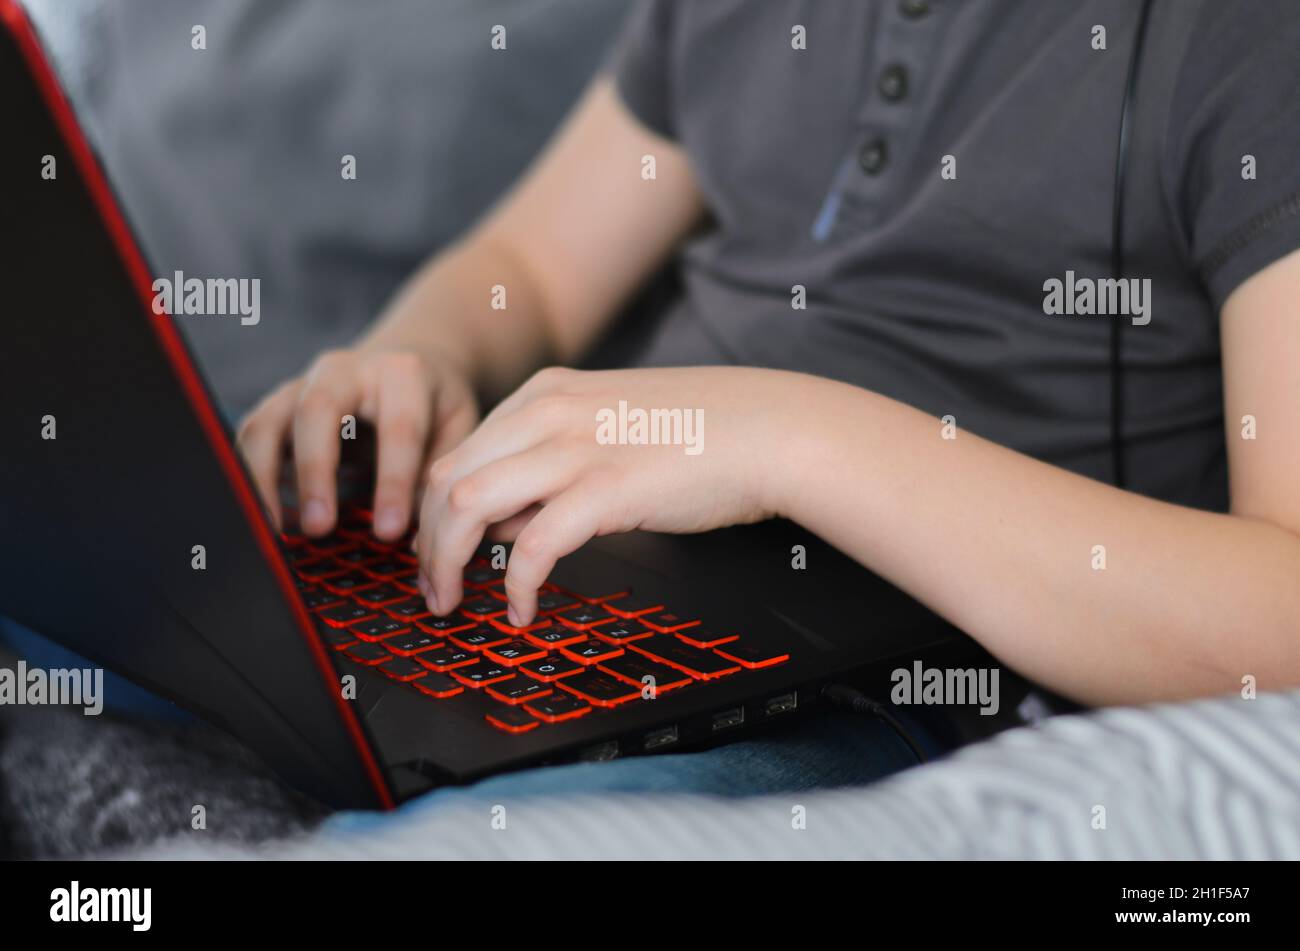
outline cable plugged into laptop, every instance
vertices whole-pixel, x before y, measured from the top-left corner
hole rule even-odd
[[[842,684],[830,684],[822,689],[822,697],[836,709],[863,715],[874,716],[891,728],[910,749],[920,764],[927,762],[928,758],[917,741],[901,722],[882,704],[864,694],[855,688]]]

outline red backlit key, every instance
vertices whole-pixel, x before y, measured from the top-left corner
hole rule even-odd
[[[512,639],[510,635],[486,625],[478,625],[467,631],[461,631],[448,635],[448,639],[453,643],[461,647],[472,650],[480,650],[510,643]]]
[[[675,635],[682,641],[692,646],[707,649],[739,640],[738,635],[732,634],[718,634],[708,630],[701,626],[697,626],[678,631]]]
[[[693,679],[689,674],[634,653],[628,653],[622,656],[601,662],[598,668],[642,690],[648,685],[653,685],[655,695],[692,683]],[[649,683],[646,677],[653,678]]]
[[[318,618],[331,627],[342,628],[358,622],[372,619],[378,616],[375,610],[355,604],[345,603],[337,607],[328,608],[318,612]]]
[[[408,597],[401,601],[385,606],[383,610],[389,616],[399,620],[414,620],[432,617],[423,598],[417,597]]]
[[[465,587],[476,589],[484,589],[502,581],[505,573],[491,568],[485,567],[481,568],[473,568],[466,571],[463,579]]]
[[[440,673],[430,672],[424,677],[412,682],[415,687],[427,695],[441,699],[451,697],[464,692],[464,686],[456,682],[449,677]]]
[[[622,647],[593,639],[582,643],[563,648],[560,653],[586,666],[594,665],[603,660],[619,656],[624,652]]]
[[[418,571],[413,569],[399,574],[393,575],[388,578],[390,583],[408,593],[413,594],[419,594],[418,579]]]
[[[602,608],[594,605],[581,605],[555,614],[555,619],[561,623],[576,630],[588,630],[601,624],[618,621],[621,619]]]
[[[490,619],[488,623],[506,633],[517,636],[533,631],[541,630],[552,626],[550,619],[539,614],[531,625],[520,627],[511,625],[505,617],[497,617]]]
[[[662,633],[670,633],[700,624],[698,619],[685,618],[671,611],[660,611],[641,616],[639,620],[649,627]]]
[[[556,681],[558,686],[595,706],[614,707],[638,698],[642,695],[639,687],[634,687],[602,671],[596,670],[589,670],[582,673]]]
[[[539,613],[551,614],[578,606],[579,602],[576,598],[560,592],[552,592],[539,595],[537,603]]]
[[[515,672],[509,668],[497,665],[480,659],[477,663],[456,668],[451,671],[452,677],[463,684],[476,689],[510,679],[515,676]]]
[[[294,565],[294,572],[301,577],[315,581],[322,580],[326,578],[342,576],[347,573],[346,567],[328,558],[321,558],[314,561]]]
[[[542,722],[520,707],[504,705],[486,715],[485,719],[499,729],[512,733],[521,733],[536,728]]]
[[[415,620],[415,625],[422,630],[437,635],[443,635],[473,628],[477,626],[477,622],[457,612],[453,612],[445,617],[433,615]]]
[[[545,657],[547,653],[545,649],[521,640],[513,640],[495,647],[485,648],[483,652],[486,658],[501,665],[511,667],[517,666],[527,661],[539,659]]]
[[[539,646],[550,648],[557,648],[581,642],[587,639],[587,633],[558,625],[552,625],[545,628],[525,634],[524,639]]]
[[[393,655],[380,645],[376,643],[368,643],[360,642],[344,649],[343,653],[348,657],[359,663],[371,666],[382,664],[396,659]]]
[[[635,596],[630,596],[604,602],[603,606],[612,613],[624,618],[635,618],[642,615],[663,610],[664,606],[660,601]]]
[[[552,687],[544,683],[526,678],[517,677],[508,681],[492,686],[485,687],[485,692],[501,702],[513,705],[522,704],[527,700],[548,695],[552,692]]]
[[[553,653],[544,658],[528,661],[520,665],[518,669],[530,677],[543,682],[552,682],[561,678],[579,673],[585,669],[583,665],[558,653]]]
[[[357,602],[369,606],[378,608],[404,601],[410,598],[409,594],[389,584],[382,584],[357,592],[353,597]]]
[[[788,652],[769,649],[748,643],[731,643],[715,649],[713,652],[728,660],[736,662],[747,668],[754,669],[777,665],[788,660],[789,656]]]
[[[401,682],[410,682],[429,675],[429,671],[411,659],[404,657],[395,657],[378,668],[387,676]]]
[[[615,644],[625,644],[631,641],[652,636],[655,632],[638,621],[634,620],[627,620],[616,623],[603,625],[592,629],[591,633],[605,641]]]
[[[404,633],[410,630],[410,625],[385,617],[376,617],[372,619],[356,623],[349,626],[348,630],[363,640],[374,642],[396,634]]]
[[[543,698],[530,699],[525,705],[526,710],[545,722],[555,723],[585,715],[591,711],[591,705],[567,693],[557,691]]]
[[[451,648],[447,648],[418,654],[416,658],[418,662],[434,671],[443,672],[478,663],[480,659],[477,655],[467,650]]]
[[[423,652],[443,648],[443,642],[424,632],[413,630],[409,630],[404,633],[385,638],[382,642],[385,647],[395,654],[402,656],[410,656]]]
[[[331,627],[317,620],[316,629],[326,644],[336,650],[340,650],[353,644],[357,643],[357,638],[345,629]]]
[[[741,670],[739,663],[719,656],[715,653],[686,645],[675,637],[664,635],[635,641],[628,645],[629,649],[685,672],[698,680],[709,680]]]
[[[459,611],[466,616],[479,621],[485,621],[495,617],[504,616],[507,611],[506,603],[494,598],[481,596],[463,602],[459,607]]]
[[[344,603],[341,597],[330,592],[314,588],[300,593],[308,610],[318,610],[339,605]]]
[[[370,588],[379,586],[380,582],[358,571],[350,571],[338,576],[328,577],[320,579],[320,584],[327,589],[337,594],[350,594]]]

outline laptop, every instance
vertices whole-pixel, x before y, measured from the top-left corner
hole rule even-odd
[[[6,443],[0,467],[0,534],[8,548],[0,578],[0,612],[207,719],[247,743],[284,781],[324,803],[347,808],[385,808],[437,786],[548,763],[677,752],[742,738],[816,711],[831,681],[888,686],[889,670],[940,656],[973,656],[974,644],[910,598],[792,524],[774,522],[686,537],[639,533],[596,540],[560,562],[541,596],[539,623],[523,631],[505,624],[502,551],[484,550],[465,570],[466,601],[447,619],[431,615],[417,595],[409,550],[374,539],[364,507],[349,508],[332,536],[317,540],[273,530],[173,317],[152,312],[152,273],[28,21],[14,0],[0,0],[0,70],[6,145],[0,152],[6,309],[0,347],[0,422]]]

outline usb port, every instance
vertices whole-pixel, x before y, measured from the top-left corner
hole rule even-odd
[[[764,711],[766,716],[772,716],[793,711],[797,708],[798,702],[797,690],[773,697],[766,702]]]
[[[744,707],[739,707],[723,711],[714,715],[712,721],[712,730],[715,732],[739,726],[744,723]]]
[[[591,746],[581,751],[578,758],[583,761],[605,761],[615,759],[619,753],[619,742],[615,740]]]
[[[648,751],[673,744],[678,741],[678,730],[676,725],[647,733],[643,745],[644,750]]]

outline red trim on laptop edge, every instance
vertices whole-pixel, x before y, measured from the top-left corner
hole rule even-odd
[[[24,11],[12,0],[0,0],[0,18],[6,22],[39,88],[148,314],[148,319],[233,490],[257,542],[286,599],[322,675],[329,683],[329,689],[383,809],[394,808],[393,796],[353,709],[335,688],[336,672],[314,630],[310,616],[297,594],[296,587],[246,475],[227,438],[224,429],[171,318],[162,319],[153,313],[152,281],[149,270],[59,82]]]

